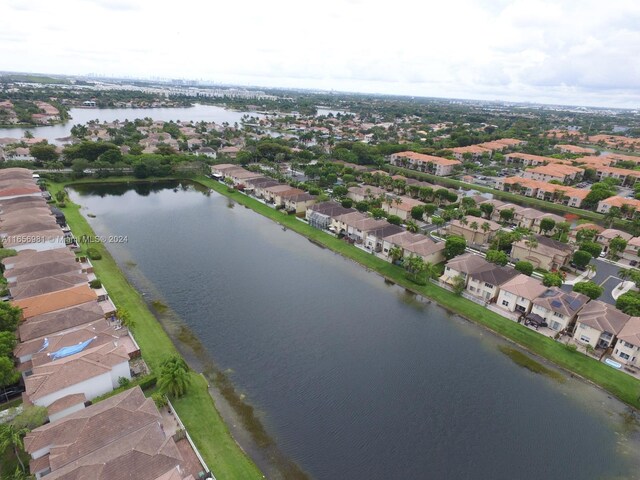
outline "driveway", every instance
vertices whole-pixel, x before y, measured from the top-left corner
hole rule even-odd
[[[613,305],[616,303],[611,294],[613,290],[622,280],[618,277],[619,267],[603,261],[600,259],[592,259],[590,263],[596,266],[596,275],[590,280],[604,287],[603,294],[597,299],[603,302]],[[570,285],[563,285],[562,290],[569,292],[574,288]]]

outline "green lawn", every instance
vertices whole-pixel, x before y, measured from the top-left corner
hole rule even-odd
[[[416,285],[405,278],[403,269],[379,258],[300,221],[293,216],[287,215],[239,192],[230,192],[226,186],[209,178],[201,177],[197,181],[267,217],[272,219],[320,244],[353,260],[370,269],[377,271],[386,278],[402,286],[431,299],[450,310],[470,320],[489,328],[500,335],[549,360],[561,367],[571,371],[600,386],[628,404],[639,407],[640,381],[580,353],[570,351],[561,344],[534,331],[501,316],[473,302],[431,283],[424,286]]]
[[[219,414],[208,392],[206,383],[202,376],[193,372],[192,377],[193,381],[186,396],[173,402],[178,413],[208,465],[219,479],[263,479],[261,472],[236,444]],[[91,244],[102,253],[102,260],[92,261],[97,276],[102,282],[117,307],[126,309],[135,321],[134,336],[140,347],[145,360],[152,370],[156,369],[165,358],[178,351],[160,324],[148,308],[142,297],[128,281],[106,248],[101,244]],[[64,211],[68,224],[76,237],[94,235],[90,226],[80,212],[80,207],[68,201]],[[49,189],[53,196],[64,184],[49,182]]]

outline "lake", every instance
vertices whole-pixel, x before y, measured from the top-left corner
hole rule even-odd
[[[380,277],[237,204],[216,193],[206,195],[185,183],[167,182],[155,185],[85,186],[70,190],[71,199],[96,217],[88,219],[98,235],[127,235],[128,243],[108,246],[118,262],[150,300],[160,300],[176,312],[206,347],[217,367],[228,372],[236,387],[254,407],[281,451],[316,479],[508,479],[529,480],[574,478],[583,480],[637,478],[638,464],[637,426],[625,416],[626,408],[599,390],[568,376],[564,383],[523,370],[496,348],[506,342],[433,304],[427,304],[383,281]]]
[[[216,106],[196,104],[188,108],[156,108],[142,109],[122,108],[108,109],[86,108],[72,108],[69,112],[72,118],[67,123],[50,126],[43,126],[31,128],[0,128],[0,137],[22,138],[25,130],[29,130],[35,137],[45,138],[51,143],[60,143],[55,139],[67,137],[71,134],[71,129],[74,125],[86,123],[93,120],[99,120],[100,123],[118,120],[122,121],[148,117],[154,120],[171,121],[200,121],[221,123],[228,122],[231,126],[236,122],[240,123],[243,116],[247,115],[261,118],[265,116],[254,112],[239,112]]]

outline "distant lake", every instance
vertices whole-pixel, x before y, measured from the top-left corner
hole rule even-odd
[[[127,235],[129,243],[107,245],[117,261],[150,300],[159,300],[174,310],[198,337],[220,369],[228,371],[238,390],[246,395],[282,451],[316,479],[417,480],[545,480],[549,479],[614,480],[638,478],[638,431],[625,406],[594,387],[566,375],[564,384],[521,368],[496,348],[508,342],[434,305],[421,302],[398,287],[386,284],[380,277],[241,206],[216,193],[205,195],[187,184],[165,182],[160,184],[81,186],[70,190],[71,198],[97,217],[87,219],[99,235]]]
[[[101,123],[105,122],[131,120],[146,118],[165,121],[200,121],[221,123],[228,122],[231,126],[236,122],[240,123],[243,116],[247,115],[261,118],[265,116],[254,112],[239,112],[217,106],[196,104],[192,107],[174,108],[153,108],[145,109],[123,108],[106,109],[90,108],[74,108],[70,109],[71,120],[64,124],[49,126],[43,126],[31,128],[0,128],[0,137],[10,137],[21,138],[25,130],[29,130],[35,137],[45,138],[51,143],[60,143],[55,140],[69,136],[73,126],[77,124],[85,124],[90,121],[97,120]]]

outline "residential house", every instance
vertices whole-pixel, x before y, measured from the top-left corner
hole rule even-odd
[[[84,325],[93,324],[105,318],[105,314],[96,300],[56,310],[28,318],[21,322],[18,327],[18,335],[21,342],[26,342],[44,337],[74,328],[80,328]],[[23,358],[18,355],[18,361],[23,362],[30,360],[30,358]]]
[[[598,202],[597,212],[607,214],[613,207],[620,209],[623,216],[633,217],[636,212],[640,211],[640,200],[630,198],[626,198],[618,196],[613,196]],[[629,213],[625,214],[621,211],[624,207]]]
[[[596,235],[604,230],[604,227],[591,223],[587,223],[578,225],[569,232],[569,240],[574,243],[577,243],[577,236],[580,231],[585,230],[594,230],[596,233]],[[595,242],[595,236],[594,239]]]
[[[451,221],[447,227],[448,233],[464,237],[469,244],[484,245],[488,244],[502,227],[497,223],[493,221],[471,216],[467,216],[460,219],[455,219]]]
[[[415,199],[405,196],[388,196],[386,201],[383,201],[381,207],[388,215],[395,215],[401,218],[403,222],[411,219],[411,210],[417,206],[424,206],[425,203]]]
[[[512,244],[511,256],[514,260],[527,261],[533,264],[535,268],[547,270],[555,270],[569,263],[573,250],[569,245],[547,237],[539,235],[535,235],[537,246],[530,245],[528,238],[524,238]]]
[[[347,197],[353,200],[354,202],[367,201],[378,198],[385,198],[390,194],[385,190],[378,187],[368,185],[366,186],[359,186],[349,187]]]
[[[332,222],[332,218],[349,213],[357,212],[355,209],[342,207],[342,205],[333,201],[327,201],[309,206],[305,213],[305,217],[309,224],[315,228],[326,230],[330,227]]]
[[[129,358],[125,347],[116,341],[92,348],[90,342],[86,349],[68,356],[67,349],[62,349],[52,353],[54,360],[48,363],[32,368],[32,375],[25,377],[25,400],[30,403],[47,407],[56,401],[71,394],[84,394],[86,399],[90,400],[113,390],[118,387],[120,378],[130,379]]]
[[[82,273],[66,273],[37,279],[25,282],[21,282],[8,285],[12,300],[19,300],[45,294],[78,286],[88,283],[88,278],[86,274]]]
[[[428,155],[421,154],[409,151],[392,154],[389,158],[392,165],[409,168],[428,173],[434,174],[438,176],[447,176],[452,174],[456,165],[461,165],[460,160],[454,160]]]
[[[412,255],[421,257],[425,263],[437,264],[443,262],[445,258],[444,254],[445,242],[434,242],[430,237],[420,234],[405,231],[385,236],[382,243],[382,252],[388,256],[391,249],[396,246],[402,249],[403,255],[406,258]]]
[[[386,237],[405,232],[404,228],[398,225],[391,224],[387,223],[365,233],[363,245],[364,245],[366,249],[379,253],[384,251],[384,240]]]
[[[566,292],[556,287],[552,287],[547,289],[537,298],[533,300],[533,306],[530,313],[526,316],[527,320],[542,326],[547,326],[553,330],[559,332],[566,330],[570,327],[581,309],[589,300],[588,296],[575,292]]]
[[[621,238],[628,242],[634,237],[627,233],[620,230],[614,229],[609,228],[602,231],[596,235],[595,240],[598,243],[603,247],[603,252],[608,254],[610,242],[615,238]]]
[[[146,398],[139,386],[112,397],[39,427],[28,433],[24,439],[24,448],[31,455],[30,470],[37,480],[44,478],[51,480],[76,479],[109,480],[132,478],[139,480],[194,480],[193,476],[186,473],[183,459],[172,437],[166,434],[162,416],[151,398]]]
[[[584,169],[568,165],[558,164],[554,163],[535,167],[524,171],[523,178],[546,182],[550,182],[554,180],[566,184],[571,183],[580,179],[584,173]]]
[[[539,280],[523,274],[519,274],[500,286],[500,291],[496,303],[499,308],[524,315],[530,312],[533,305],[533,300],[544,293],[547,288]]]
[[[445,283],[452,284],[454,277],[461,276],[465,281],[465,290],[470,294],[487,302],[491,302],[497,298],[501,286],[519,274],[519,272],[509,267],[502,267],[489,262],[484,257],[470,253],[467,253],[448,261],[445,267],[445,271],[440,280]]]
[[[236,158],[240,150],[238,147],[230,146],[225,146],[227,147],[223,147],[218,150],[219,153],[224,155],[229,158],[234,159]]]
[[[36,316],[41,315],[88,302],[97,301],[98,297],[95,291],[86,284],[50,293],[11,302],[14,306],[22,309],[23,320],[27,320]]]
[[[289,212],[298,214],[305,213],[308,208],[316,202],[317,197],[314,195],[305,192],[303,193],[290,195],[283,197],[284,201],[284,209]]]
[[[574,340],[584,345],[589,345],[594,348],[599,348],[606,349],[614,343],[616,337],[620,332],[629,320],[630,316],[625,314],[611,305],[597,300],[592,300],[583,307],[579,312],[576,321],[576,325],[573,334]]]
[[[623,364],[635,367],[639,367],[640,347],[640,317],[631,317],[620,331],[611,356],[615,360]]]
[[[591,148],[580,147],[575,145],[565,144],[559,144],[554,147],[564,153],[567,153],[583,155],[595,155],[596,151],[595,149]]]
[[[627,242],[627,246],[621,256],[626,259],[626,260],[640,262],[640,237],[633,237]]]

